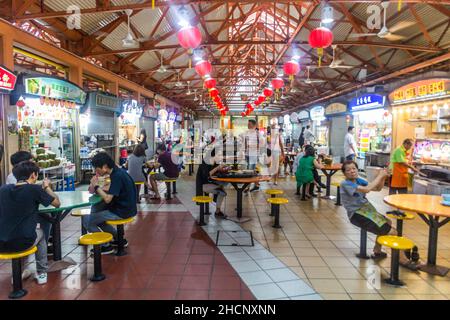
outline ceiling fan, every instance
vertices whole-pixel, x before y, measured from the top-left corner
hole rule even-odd
[[[160,65],[159,69],[156,70],[156,72],[161,73],[165,73],[169,71],[165,65],[164,67],[163,60],[163,56],[164,52],[162,51],[160,55]]]
[[[188,95],[192,95],[192,93],[190,89],[190,81],[187,81],[188,87],[188,91],[185,93]]]
[[[184,87],[184,85],[180,80],[180,74],[178,71],[177,76],[177,82],[175,84],[176,87],[181,88],[179,87]]]
[[[383,17],[383,26],[378,33],[371,33],[351,34],[348,36],[352,38],[359,37],[376,36],[382,39],[386,39],[390,41],[397,41],[407,38],[404,36],[393,34],[396,32],[409,27],[415,24],[415,22],[409,21],[401,21],[394,26],[389,29],[386,25],[386,12],[389,5],[389,1],[380,2],[384,12]]]
[[[337,45],[332,45],[333,53],[333,57],[332,61],[328,67],[334,69],[340,68],[349,69],[357,67],[355,66],[346,65],[342,64],[342,60],[338,59],[336,59],[335,52],[337,48]]]
[[[325,82],[325,80],[314,79],[310,79],[310,70],[311,66],[307,66],[307,79],[303,80],[306,84],[319,83]]]

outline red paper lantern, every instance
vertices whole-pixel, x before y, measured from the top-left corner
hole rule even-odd
[[[183,28],[179,30],[177,36],[180,44],[183,48],[188,49],[193,49],[197,48],[200,44],[202,40],[202,36],[200,31],[197,27],[189,26]]]
[[[245,117],[247,115],[246,112],[242,112],[241,115],[243,117]]]
[[[290,81],[292,82],[294,80],[294,76],[297,75],[300,70],[300,66],[298,62],[293,60],[286,62],[283,67],[284,73],[289,76]]]
[[[255,100],[254,103],[255,106],[258,106],[262,103],[258,101],[260,100]]]
[[[213,78],[209,78],[204,81],[204,84],[207,89],[211,89],[215,87],[216,85],[216,80]]]
[[[220,115],[225,116],[226,115],[226,111],[224,110],[223,110],[219,112],[222,114]]]
[[[16,106],[20,108],[24,107],[25,106],[25,102],[21,99],[17,101]]]
[[[209,90],[209,93],[211,97],[214,97],[219,95],[219,91],[215,88],[213,88]]]
[[[212,66],[210,62],[205,60],[201,60],[195,65],[195,69],[197,73],[198,74],[202,77],[203,77],[211,73],[212,69]]]
[[[257,100],[259,103],[260,104],[264,102],[265,100],[265,96],[261,95],[257,98]]]
[[[247,115],[249,115],[251,112],[250,108],[249,110],[248,108],[245,113]]]
[[[263,91],[264,96],[268,98],[272,96],[273,94],[273,90],[270,88],[265,88]]]
[[[328,47],[332,44],[333,40],[333,33],[327,28],[323,27],[319,27],[311,31],[310,35],[308,40],[311,47],[316,48],[318,49],[319,61],[319,66],[321,66],[321,61],[323,54],[323,49]]]
[[[284,87],[284,81],[280,78],[274,78],[271,83],[273,88],[276,90],[278,90]]]

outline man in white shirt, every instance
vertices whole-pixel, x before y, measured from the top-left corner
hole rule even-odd
[[[353,125],[348,127],[348,132],[345,137],[344,146],[344,151],[345,159],[354,161],[356,156],[356,149],[357,149],[355,140],[354,135],[354,129]]]
[[[313,144],[315,140],[315,136],[314,135],[310,129],[310,125],[307,125],[306,130],[305,129],[304,134],[305,144],[311,145]]]

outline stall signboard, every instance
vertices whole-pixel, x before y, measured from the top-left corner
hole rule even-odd
[[[89,92],[87,101],[86,105],[82,108],[80,110],[81,113],[84,113],[89,107],[108,111],[118,113],[120,112],[120,100],[115,95],[105,92],[95,91],[93,92]]]
[[[316,121],[322,121],[325,119],[324,114],[325,116],[325,111],[323,107],[321,106],[316,106],[318,107],[314,107],[310,110],[310,114],[311,120]]]
[[[450,79],[442,78],[424,80],[412,83],[401,87],[392,92],[389,96],[389,98],[392,104],[399,104],[420,101],[442,98],[450,96]]]
[[[146,104],[143,109],[143,113],[142,116],[147,118],[156,119],[158,118],[158,111],[155,106],[154,106],[150,104]]]
[[[25,93],[31,95],[75,102],[76,104],[83,105],[85,104],[87,95],[81,88],[74,84],[65,80],[63,80],[51,77],[24,77]]]
[[[8,92],[14,90],[15,85],[17,78],[17,77],[13,72],[2,66],[0,66],[0,91],[4,90]]]
[[[303,121],[301,120],[305,121],[303,120],[308,120],[310,119],[310,115],[308,111],[304,110],[298,113],[298,120]]]
[[[351,111],[361,111],[382,108],[384,108],[386,104],[386,96],[375,94],[364,94],[364,95],[354,98],[349,102],[349,107]]]
[[[170,112],[168,116],[168,121],[171,122],[175,122],[176,118],[176,113],[172,112]]]
[[[332,115],[346,113],[347,111],[347,105],[340,103],[332,103],[326,107],[325,110],[325,115]]]
[[[182,118],[181,114],[178,114],[176,117],[176,121],[179,122],[183,121],[182,120]]]
[[[164,109],[160,109],[158,112],[158,120],[163,122],[167,121],[168,117],[168,112]]]

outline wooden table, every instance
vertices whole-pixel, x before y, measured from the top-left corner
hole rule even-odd
[[[230,218],[230,220],[240,223],[249,221],[252,219],[248,218],[242,217],[242,207],[243,191],[252,183],[257,183],[265,181],[270,181],[271,177],[269,176],[253,176],[255,177],[243,178],[226,178],[212,177],[212,179],[217,181],[230,183],[234,187],[237,192],[237,218]],[[241,185],[241,187],[238,186]]]
[[[57,261],[62,259],[61,246],[61,231],[60,224],[63,219],[70,213],[72,209],[91,206],[100,203],[103,199],[99,196],[90,194],[88,191],[70,191],[66,192],[56,192],[62,205],[58,208],[52,207],[45,207],[41,205],[39,208],[39,213],[41,216],[52,224],[53,249],[54,251],[53,260]]]
[[[395,207],[402,210],[416,212],[429,227],[428,253],[427,258],[427,263],[418,267],[419,269],[428,273],[435,275],[445,276],[450,270],[446,267],[436,265],[437,250],[438,232],[439,228],[443,226],[450,221],[450,208],[441,204],[442,196],[414,194],[398,194],[384,197],[384,202],[391,206]],[[443,220],[439,221],[441,217]]]
[[[334,174],[338,171],[342,169],[342,164],[338,163],[340,164],[333,164],[328,166],[326,165],[321,169],[327,178],[326,183],[326,194],[323,198],[332,200],[336,197],[331,196],[331,179]]]

